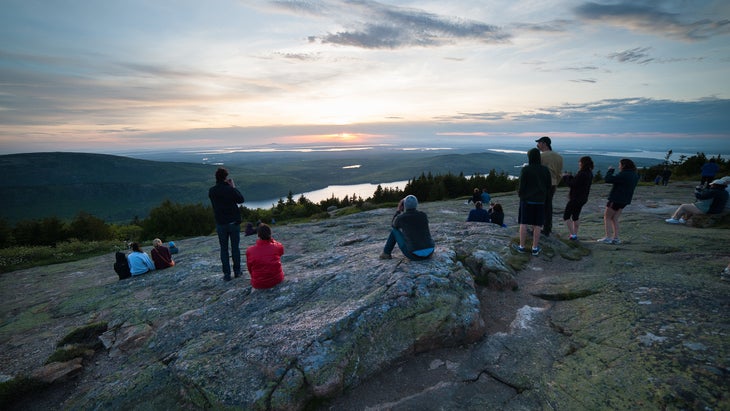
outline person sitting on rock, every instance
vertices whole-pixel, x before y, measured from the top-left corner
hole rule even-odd
[[[711,182],[708,188],[695,191],[695,196],[699,201],[692,204],[684,204],[680,205],[671,218],[664,220],[668,223],[673,224],[683,224],[694,215],[701,214],[718,214],[723,212],[728,202],[728,191],[726,191],[726,182],[722,179],[718,179]]]
[[[472,195],[472,196],[468,201],[467,199],[467,204],[470,202],[475,203],[479,201],[482,201],[481,192],[479,189],[480,188],[474,188]]]
[[[155,266],[157,270],[163,269],[171,267],[175,265],[175,263],[172,258],[170,250],[162,244],[162,242],[159,238],[155,238],[152,242],[153,248],[151,251],[151,256]]]
[[[507,227],[504,223],[504,214],[502,205],[499,203],[492,203],[488,211],[489,217],[489,221],[502,227]]]
[[[272,232],[270,226],[262,223],[257,228],[258,238],[255,245],[247,248],[246,253],[246,260],[247,268],[250,274],[252,287],[256,289],[267,289],[275,286],[284,280],[284,275],[280,257],[284,254],[284,249],[283,245],[272,238]]]
[[[475,208],[471,210],[468,215],[467,222],[488,222],[490,221],[489,217],[489,213],[483,209],[482,201],[477,201],[475,204]]]
[[[435,245],[430,232],[427,215],[424,212],[417,210],[418,202],[417,198],[412,195],[408,195],[403,202],[405,211],[394,218],[390,234],[387,240],[380,258],[383,259],[392,259],[391,254],[396,244],[404,255],[411,260],[421,260],[429,258],[433,254]]]
[[[155,266],[149,255],[142,250],[137,242],[132,242],[130,245],[132,252],[127,257],[130,269],[131,276],[136,276],[155,270]]]

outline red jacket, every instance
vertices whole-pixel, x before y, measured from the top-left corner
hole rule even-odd
[[[274,240],[267,240],[257,239],[256,244],[248,248],[246,252],[247,267],[251,277],[251,284],[253,288],[261,289],[273,287],[283,281],[284,275],[281,263],[281,257],[284,253],[284,248],[282,244]]]

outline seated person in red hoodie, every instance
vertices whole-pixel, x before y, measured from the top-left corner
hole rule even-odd
[[[257,229],[258,237],[256,244],[250,247],[246,251],[246,264],[251,277],[251,284],[254,289],[262,289],[271,288],[283,281],[284,277],[281,261],[281,257],[284,253],[284,248],[282,244],[272,239],[271,228],[265,224],[260,224]]]
[[[154,263],[156,269],[159,270],[170,267],[174,266],[175,264],[171,256],[170,250],[166,247],[162,245],[162,241],[158,238],[155,238],[152,243],[154,248],[151,251],[151,256]]]

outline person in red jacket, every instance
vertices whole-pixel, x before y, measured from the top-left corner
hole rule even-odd
[[[250,247],[246,251],[246,262],[248,270],[250,274],[252,287],[256,289],[262,289],[271,288],[284,281],[284,275],[281,262],[281,257],[284,253],[284,249],[283,245],[272,238],[271,228],[265,224],[260,224],[257,229],[258,237],[256,244]]]

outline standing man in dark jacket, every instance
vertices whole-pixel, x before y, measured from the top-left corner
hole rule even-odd
[[[527,234],[527,226],[531,225],[533,229],[532,255],[537,256],[541,250],[539,246],[540,230],[544,223],[545,217],[544,206],[548,199],[551,185],[551,179],[549,169],[541,164],[541,155],[538,149],[534,148],[528,151],[528,165],[522,168],[519,180],[518,195],[520,199],[518,216],[519,230],[519,245],[513,245],[513,248],[522,254],[526,252],[525,246]]]
[[[228,171],[222,167],[217,169],[215,176],[217,184],[210,188],[208,195],[212,204],[220,246],[220,255],[225,282],[231,280],[231,270],[229,256],[228,244],[230,239],[231,250],[233,261],[233,272],[235,277],[241,276],[241,255],[239,246],[240,240],[240,225],[242,221],[238,204],[244,203],[244,197],[236,187],[232,179],[228,178]]]
[[[563,169],[563,158],[558,153],[553,151],[551,145],[551,138],[544,136],[536,140],[537,146],[541,153],[541,164],[545,166],[549,169],[551,177],[551,185],[545,205],[544,211],[545,213],[544,224],[541,233],[548,237],[552,232],[553,198],[558,185],[561,180]]]
[[[417,210],[418,201],[416,197],[412,195],[408,195],[403,202],[405,211],[399,214],[393,219],[391,232],[385,244],[383,252],[380,256],[381,259],[392,259],[391,253],[397,243],[402,253],[408,258],[412,260],[420,260],[429,258],[432,254],[434,250],[435,244],[431,236],[427,216],[424,212]]]

